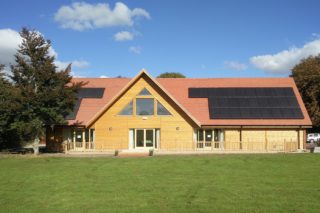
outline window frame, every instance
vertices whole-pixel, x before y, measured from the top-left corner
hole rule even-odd
[[[153,116],[157,117],[158,116],[162,117],[169,116],[173,116],[173,113],[162,104],[162,102],[157,99],[150,91],[150,90],[145,87],[143,89],[139,91],[139,93],[132,98],[117,114],[116,116],[132,116],[145,117],[149,117]],[[141,115],[137,114],[137,99],[152,99],[153,101],[153,114],[151,115]],[[158,103],[159,103],[171,114],[165,115],[159,115],[158,112]],[[124,115],[120,114],[132,101],[132,114]],[[151,94],[149,95],[140,95],[141,91],[143,91],[145,89]]]
[[[147,96],[139,97],[141,96],[136,96],[135,99],[135,116],[140,116],[138,117],[143,116],[141,117],[150,116],[154,116],[156,115],[155,106],[155,98],[152,96]],[[141,115],[137,113],[137,108],[138,110],[137,103],[137,99],[152,99],[153,101],[153,114],[149,115]]]
[[[171,111],[168,110],[159,100],[155,98],[155,105],[156,115],[159,116],[163,117],[164,116],[173,116],[173,113],[172,115]],[[166,115],[162,115],[158,114],[158,103],[159,103],[171,114]]]
[[[117,114],[117,116],[134,116],[135,110],[135,98],[134,98],[128,102]],[[132,102],[132,114],[128,114],[128,115],[121,114],[128,105],[131,104]]]

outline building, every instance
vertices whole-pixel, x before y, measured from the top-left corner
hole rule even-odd
[[[232,150],[241,151],[297,151],[305,148],[306,136],[306,129],[310,128],[312,124],[297,88],[292,78],[184,78],[177,79],[165,78],[153,78],[143,69],[134,79],[122,78],[75,78],[74,81],[84,81],[89,83],[78,94],[79,99],[73,112],[68,117],[68,125],[51,128],[47,128],[47,147],[53,151],[74,150],[79,151],[102,150],[139,150],[172,151]]]

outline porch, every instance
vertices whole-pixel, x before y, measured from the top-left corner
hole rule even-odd
[[[124,138],[117,141],[113,140],[103,141],[95,139],[95,129],[76,128],[78,129],[70,129],[69,136],[64,142],[64,152],[109,152],[113,153],[116,151],[121,152],[149,152],[149,150],[153,150],[158,153],[165,152],[173,152],[180,153],[193,152],[197,153],[216,152],[293,152],[303,148],[300,143],[299,138],[262,137],[250,138],[242,139],[242,137],[238,137],[238,140],[230,137],[226,138],[224,129],[195,129],[193,133],[193,141],[191,138],[190,142],[181,141],[176,139],[169,141],[161,138],[160,129],[129,129],[128,134],[128,139]]]

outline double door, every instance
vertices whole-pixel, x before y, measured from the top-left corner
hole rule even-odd
[[[158,149],[160,141],[160,129],[139,128],[138,128],[136,129],[130,129],[129,132],[129,149]]]
[[[135,132],[136,132],[135,137],[135,148],[155,148],[155,129],[136,129]]]

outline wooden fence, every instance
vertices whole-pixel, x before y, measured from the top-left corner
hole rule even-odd
[[[168,142],[161,144],[159,148],[149,147],[144,149],[155,149],[161,151],[189,152],[190,151],[227,151],[266,152],[270,151],[283,152],[292,152],[297,151],[298,147],[298,142],[293,140],[274,140],[270,141],[235,141],[213,142],[207,141],[205,142],[201,141],[186,143],[182,143],[178,141],[174,141]],[[66,151],[104,151],[127,150],[129,147],[123,147],[123,143],[108,141],[110,142],[100,142],[95,144],[94,142],[70,142],[66,143],[65,147]]]

